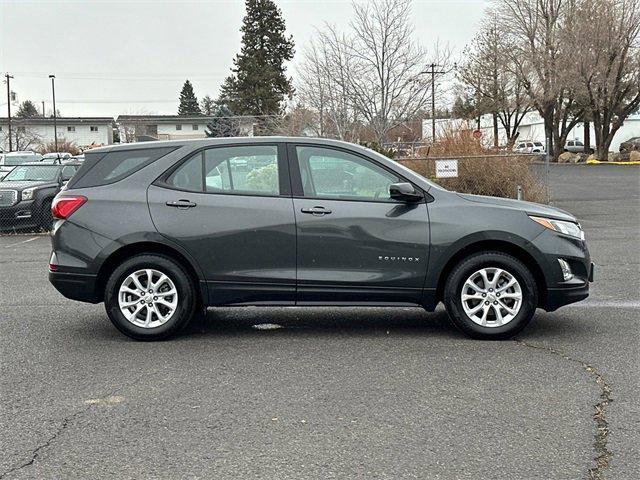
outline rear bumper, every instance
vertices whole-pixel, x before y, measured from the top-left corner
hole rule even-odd
[[[90,303],[98,303],[102,301],[96,293],[96,276],[94,275],[71,273],[57,272],[49,271],[49,281],[63,296],[69,299],[79,301]]]

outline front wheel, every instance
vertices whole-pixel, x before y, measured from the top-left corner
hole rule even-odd
[[[182,266],[166,256],[148,254],[136,256],[126,260],[115,269],[106,284],[104,301],[107,313],[114,326],[125,335],[138,340],[162,340],[175,334],[188,324],[195,314],[198,298],[194,283]]]
[[[471,337],[482,339],[506,339],[515,335],[525,328],[534,315],[537,304],[538,294],[535,280],[527,267],[515,257],[499,252],[486,252],[472,255],[458,264],[448,277],[444,291],[444,303],[454,325]]]

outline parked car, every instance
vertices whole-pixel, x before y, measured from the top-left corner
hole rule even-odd
[[[47,165],[40,162],[15,166],[0,182],[0,230],[20,228],[42,228],[46,230],[50,229],[52,224],[51,206],[53,199],[63,186],[75,173],[79,167],[78,165]]]
[[[122,333],[138,340],[156,340],[174,335],[204,307],[220,305],[327,305],[420,306],[430,311],[443,301],[454,324],[471,337],[500,340],[517,334],[530,322],[537,307],[550,311],[587,297],[594,270],[580,225],[573,215],[546,205],[448,191],[382,155],[360,146],[333,140],[311,138],[253,137],[140,143],[99,148],[87,153],[85,162],[53,203],[54,226],[48,279],[66,298],[93,303],[104,302],[109,318]]]
[[[529,154],[538,153],[545,153],[545,147],[543,142],[537,141],[522,141],[524,142],[519,142],[514,146],[513,151],[517,153]]]
[[[35,153],[31,151],[17,151],[15,152],[11,152],[0,155],[0,172],[8,172],[12,170],[15,166],[20,165],[24,163],[31,162],[41,161],[43,157],[39,154]]]
[[[583,142],[578,140],[570,140],[565,143],[564,152],[580,153],[584,152],[585,146]],[[592,145],[589,149],[589,153],[594,153],[596,148]]]
[[[626,141],[621,143],[619,147],[619,151],[622,152],[630,152],[635,150],[639,150],[640,152],[640,137],[632,137]]]
[[[84,154],[79,154],[81,155],[76,155],[71,157],[67,159],[62,163],[80,163],[84,162],[85,159]]]

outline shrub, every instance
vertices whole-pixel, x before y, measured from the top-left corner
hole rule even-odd
[[[73,155],[78,155],[82,153],[80,149],[74,143],[63,138],[59,138],[57,144],[57,151],[56,148],[56,143],[52,141],[45,144],[41,145],[38,151],[41,154],[60,152],[67,152]]]
[[[517,198],[517,187],[521,186],[523,190],[523,198],[528,201],[543,203],[547,201],[547,191],[540,174],[542,170],[535,165],[531,157],[514,155],[505,151],[501,154],[492,149],[486,148],[472,136],[472,130],[449,130],[444,132],[438,142],[430,147],[428,155],[420,159],[401,160],[400,162],[411,169],[450,190],[466,193],[511,198]],[[458,178],[435,178],[435,159],[458,158]]]

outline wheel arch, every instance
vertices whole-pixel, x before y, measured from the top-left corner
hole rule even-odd
[[[538,306],[546,305],[547,285],[543,270],[539,263],[533,255],[521,246],[504,240],[490,239],[492,240],[480,240],[466,245],[456,251],[449,259],[444,266],[439,275],[436,291],[436,297],[438,301],[442,301],[444,294],[444,288],[446,281],[454,267],[459,264],[462,260],[476,253],[493,251],[508,254],[520,260],[531,272],[535,280],[538,291]]]
[[[97,295],[101,297],[110,276],[113,272],[124,260],[140,254],[155,254],[165,256],[177,262],[184,268],[195,283],[196,290],[199,294],[200,299],[202,303],[206,304],[208,300],[206,286],[201,281],[202,275],[190,259],[176,248],[167,244],[153,241],[138,241],[140,242],[131,243],[124,245],[110,253],[102,263],[98,271],[95,285]]]

